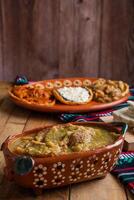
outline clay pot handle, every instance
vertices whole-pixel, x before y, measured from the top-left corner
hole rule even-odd
[[[128,128],[128,125],[126,123],[122,122],[113,122],[109,124],[116,126],[114,127],[117,127],[121,129],[121,133],[124,138],[126,132]]]
[[[34,166],[34,160],[29,156],[19,156],[15,158],[14,168],[14,172],[19,175],[25,175],[31,172]]]

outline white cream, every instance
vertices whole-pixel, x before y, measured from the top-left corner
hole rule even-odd
[[[81,103],[79,102],[87,102],[89,98],[89,93],[87,89],[80,87],[62,87],[64,88],[59,88],[58,91],[61,96],[65,99],[69,101]]]

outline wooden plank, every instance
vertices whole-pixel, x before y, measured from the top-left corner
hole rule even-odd
[[[15,108],[13,112],[12,111],[12,116],[9,118],[8,123],[11,122],[9,123],[20,124],[25,124],[29,116],[31,111],[24,108],[23,108],[16,106],[15,107]]]
[[[113,200],[127,200],[126,195],[123,189],[124,188],[119,187],[115,181],[110,178],[110,182],[108,177],[106,177],[103,179],[90,181],[90,182],[83,183],[72,186],[71,191],[70,199],[81,200],[85,200],[83,199],[90,200],[96,200],[94,199],[105,200],[103,199],[108,200],[106,199]],[[110,174],[109,176],[111,176]]]
[[[58,76],[58,60],[59,56],[58,47],[58,40],[59,30],[58,26],[59,22],[59,0],[52,1],[54,0],[26,1],[25,0],[19,1],[2,1],[1,2],[2,7],[3,21],[3,49],[5,65],[5,80],[13,80],[17,74],[27,74],[28,78],[34,80],[38,80],[48,78],[53,78]]]
[[[129,74],[129,78],[128,80],[130,84],[133,84],[134,80],[134,75],[133,77],[134,71],[134,55],[133,57],[134,53],[134,22],[133,24],[134,20],[134,1],[128,1],[129,3],[129,14],[130,12],[129,19],[129,34],[128,38],[127,53],[127,58],[128,64],[127,66]]]
[[[34,80],[34,76],[32,76],[32,75],[34,71],[37,77],[37,70],[36,72],[37,67],[35,67],[32,65],[35,61],[35,55],[33,55],[34,49],[33,39],[34,35],[34,30],[33,26],[34,22],[34,11],[35,1],[29,1],[21,0],[23,1],[18,1],[19,7],[18,12],[19,16],[20,26],[16,28],[20,29],[19,30],[19,46],[20,50],[19,57],[19,73],[22,74],[26,75],[28,79],[30,79]],[[30,73],[30,72],[32,72],[31,76]]]
[[[20,12],[20,23],[21,21],[20,30],[20,44],[21,48],[20,53],[20,63],[21,67],[20,69],[22,73],[27,75],[29,79],[35,80],[39,80],[49,78],[53,78],[58,76],[58,61],[59,53],[58,49],[59,23],[59,0],[44,0],[26,1],[22,0],[24,1],[19,1],[20,5],[19,14]]]
[[[59,76],[102,76],[108,78],[121,79],[130,83],[134,81],[133,75],[134,71],[134,60],[133,56],[134,52],[134,30],[133,26],[134,16],[134,5],[133,1],[121,0],[115,1],[111,0],[107,1],[91,0],[70,0],[66,1],[58,0],[50,0],[30,1],[24,0],[20,1],[16,0],[12,1],[8,0],[7,1],[1,0],[0,5],[0,79],[13,80],[18,73],[27,75],[29,79],[36,80],[58,77]]]
[[[127,196],[127,200],[133,200],[134,198],[134,194],[133,194],[128,190],[126,190]]]
[[[3,53],[3,25],[2,12],[1,1],[0,3],[0,80],[4,80],[4,68]]]
[[[99,58],[99,54],[100,42],[99,44],[100,38],[100,28],[101,22],[100,24],[101,14],[101,1],[93,0],[87,0],[81,1],[75,0],[74,9],[75,14],[74,25],[74,58],[75,74],[78,76],[88,76],[93,77],[98,76]]]
[[[11,115],[11,114],[15,108],[15,105],[8,99],[4,99],[4,100],[0,106],[0,136],[2,132],[4,128],[4,127],[8,120]]]
[[[32,112],[25,126],[25,130],[24,128],[25,131],[30,129],[33,128],[31,129],[41,126],[50,125],[58,123],[62,123],[58,120],[58,115],[56,114],[49,113],[49,115],[46,113],[42,113]]]
[[[5,89],[6,92],[11,86],[11,83],[9,82],[1,81],[0,79],[0,89]]]
[[[73,0],[65,1],[60,0],[60,24],[59,43],[59,73],[61,77],[65,77],[74,76],[74,38],[74,23],[75,25],[74,18],[74,2]]]
[[[29,116],[30,111],[28,111],[25,109],[20,108],[16,106],[14,106],[14,104],[8,100],[6,102],[6,99],[0,107],[0,115],[1,113],[0,120],[0,146],[3,143],[6,138],[10,135],[21,133],[24,128],[26,122]]]
[[[130,80],[129,73],[127,55],[127,46],[129,34],[129,30],[131,26],[130,21],[131,9],[133,1],[121,0],[116,1],[110,0],[109,1],[105,0],[103,2],[102,23],[101,52],[100,59],[101,57],[100,66],[100,76],[103,77],[107,78],[118,79],[131,82],[133,79],[131,75],[132,80]],[[134,68],[131,67],[131,74],[134,73]]]
[[[4,128],[0,135],[0,148],[2,144],[8,136],[16,134],[18,134],[22,133],[22,132],[24,128],[24,124],[17,124],[11,123],[7,123],[4,127]]]
[[[8,83],[1,81],[0,82],[0,105],[2,101],[6,96],[7,98],[8,92],[9,88],[10,90],[11,84],[12,83]]]
[[[20,40],[19,35],[20,37],[19,31],[19,27],[21,23],[20,24],[19,17],[19,1],[13,0],[15,1],[6,0],[8,1],[1,0],[2,14],[3,25],[2,29],[3,33],[3,44],[2,42],[3,47],[3,51],[4,69],[4,80],[12,81],[19,71],[18,68],[20,66],[19,59],[19,42]]]
[[[5,163],[4,156],[2,151],[0,151],[0,186],[4,177],[4,170],[3,172],[5,165]]]
[[[41,198],[44,197],[45,200],[60,200],[58,199],[65,200],[69,200],[69,186],[66,186],[66,187],[55,189],[54,188],[52,193],[49,191],[45,191]]]
[[[11,84],[10,83],[6,83],[2,81],[0,81],[0,106],[4,100],[5,98],[6,100],[8,93],[9,88],[10,90]]]
[[[4,176],[5,175],[1,174],[3,175],[2,182],[0,185],[0,191],[4,191],[5,192],[1,192],[0,195],[0,199],[3,200],[15,200],[19,199],[32,200],[36,198],[31,190],[25,189],[19,186],[12,181],[8,181]]]

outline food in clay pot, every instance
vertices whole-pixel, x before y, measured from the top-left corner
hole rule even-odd
[[[21,134],[14,135],[7,138],[3,144],[2,148],[6,161],[5,174],[7,178],[13,180],[21,186],[34,189],[36,193],[42,192],[43,189],[52,188],[56,187],[89,180],[102,177],[105,177],[108,172],[112,169],[122,149],[122,145],[124,140],[124,135],[126,131],[127,127],[125,124],[118,124],[118,126],[122,126],[120,132],[115,126],[102,123],[93,122],[87,123],[78,123],[62,124],[51,126],[47,126],[30,130]]]

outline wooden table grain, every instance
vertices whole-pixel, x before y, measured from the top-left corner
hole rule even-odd
[[[130,200],[134,199],[134,198],[124,187],[116,178],[109,173],[104,179],[95,180],[77,184],[71,185],[56,189],[45,190],[41,196],[36,197],[33,192],[29,189],[25,189],[19,186],[13,182],[10,182],[5,178],[3,170],[5,163],[2,151],[0,151],[0,200],[31,200],[35,199],[42,200],[97,200],[95,199],[102,200]],[[11,84],[0,82],[0,146],[7,137],[7,136],[15,134],[39,126],[51,124],[60,123],[56,114],[41,113],[24,109],[13,104],[8,98],[7,91]]]

